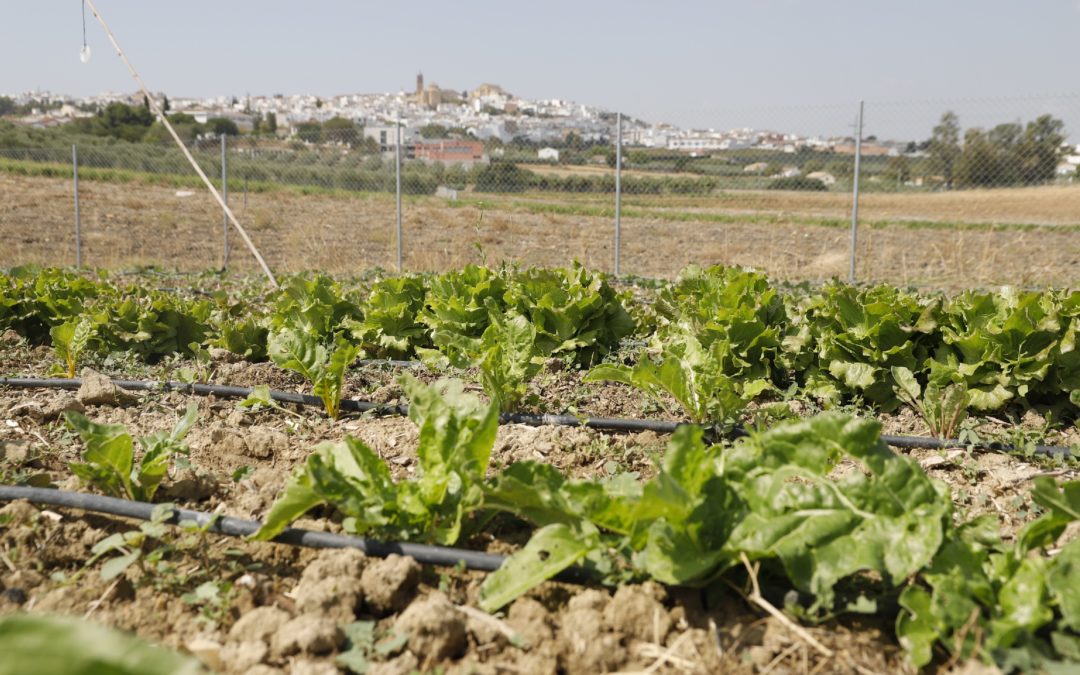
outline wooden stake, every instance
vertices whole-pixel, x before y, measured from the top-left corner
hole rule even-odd
[[[166,128],[195,170],[222,208],[261,267],[273,288],[277,288],[278,284],[273,274],[243,227],[236,218],[212,183],[196,162],[150,93],[140,77],[118,44],[111,30],[94,5],[92,0],[84,0],[94,16],[104,29],[111,43],[135,80],[154,113]]]

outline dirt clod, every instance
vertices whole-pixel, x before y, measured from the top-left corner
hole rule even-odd
[[[266,459],[283,456],[288,449],[288,437],[283,433],[272,429],[252,428],[246,436],[245,441],[248,456],[260,459]]]
[[[331,618],[342,624],[355,620],[355,612],[362,599],[360,580],[354,577],[342,576],[335,576],[316,580],[306,577],[293,590],[292,595],[295,599],[297,612],[308,614],[312,614]]]
[[[188,469],[182,473],[179,479],[167,485],[163,489],[164,496],[170,499],[189,501],[203,501],[214,495],[218,485],[217,480],[211,475],[198,472],[192,469]]]
[[[415,601],[399,616],[394,625],[394,632],[408,637],[408,650],[426,662],[436,662],[457,656],[463,651],[466,645],[466,632],[464,618],[454,607],[444,594],[436,592],[425,598]]]
[[[209,637],[203,636],[197,636],[185,643],[185,649],[197,658],[208,667],[216,671],[220,671],[222,667],[222,662],[220,654],[222,646],[219,642]]]
[[[29,523],[38,516],[39,512],[28,500],[16,500],[0,507],[0,515],[9,521],[10,525]]]
[[[358,549],[350,548],[321,550],[303,571],[300,582],[313,582],[323,578],[332,577],[346,577],[359,578],[369,562],[364,553]]]
[[[42,409],[42,418],[45,422],[60,418],[65,412],[72,411],[80,413],[85,413],[85,405],[78,399],[74,396],[65,394],[47,403]]]
[[[4,461],[16,465],[21,465],[28,461],[32,456],[32,445],[30,441],[21,439],[19,440],[10,440],[0,442],[0,461]]]
[[[644,641],[662,644],[671,628],[672,622],[666,609],[656,598],[650,583],[637,586],[621,586],[604,610],[604,621],[615,630]]]
[[[286,656],[298,653],[321,654],[331,651],[343,642],[344,636],[337,624],[333,619],[311,615],[301,615],[285,623],[274,633],[271,643],[272,653],[278,656]]]
[[[37,402],[32,400],[22,402],[12,407],[6,414],[11,418],[25,417],[36,422],[42,421],[45,415],[43,407]]]
[[[401,610],[406,606],[413,595],[419,582],[421,567],[414,559],[393,554],[388,557],[374,562],[365,569],[361,578],[361,582],[365,599],[369,608],[376,614],[384,614]]]
[[[553,636],[553,630],[547,609],[540,603],[532,598],[522,597],[513,602],[509,610],[506,622],[529,646],[538,646],[551,640]]]
[[[269,639],[283,625],[289,620],[289,614],[276,607],[265,606],[251,610],[239,618],[229,631],[229,640],[235,642],[261,641]]]
[[[247,641],[243,642],[230,642],[223,647],[220,652],[220,659],[225,668],[233,672],[245,672],[256,665],[261,663],[269,654],[269,649],[266,643],[261,641]]]
[[[89,368],[85,368],[82,372],[82,383],[75,396],[82,405],[123,406],[137,401],[138,397],[113,384],[110,378]]]

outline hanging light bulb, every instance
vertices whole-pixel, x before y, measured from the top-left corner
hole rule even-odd
[[[85,0],[80,0],[82,11],[82,20],[83,42],[80,52],[80,61],[85,64],[89,62],[91,57],[91,50],[86,39],[86,9]]]

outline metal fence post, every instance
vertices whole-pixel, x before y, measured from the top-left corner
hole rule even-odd
[[[855,150],[852,211],[851,222],[851,243],[849,273],[849,282],[854,283],[856,279],[856,260],[859,190],[861,146],[863,131],[863,120],[864,102],[860,101],[856,127]]]
[[[402,273],[402,208],[401,169],[402,159],[401,150],[402,136],[400,112],[397,113],[396,120],[396,141],[395,146],[396,160],[396,260],[398,273]]]
[[[621,179],[622,157],[622,124],[620,111],[617,115],[615,166],[615,229],[614,252],[614,275],[619,277],[621,268],[620,264],[621,242]]]
[[[78,178],[78,162],[77,145],[73,144],[72,149],[73,177],[73,186],[75,225],[75,264],[76,268],[81,268],[81,221]]]
[[[228,201],[227,174],[227,138],[226,134],[222,133],[220,138],[221,142],[221,164],[222,198],[227,205]],[[221,270],[226,271],[229,257],[229,224],[228,215],[223,209],[223,252]]]

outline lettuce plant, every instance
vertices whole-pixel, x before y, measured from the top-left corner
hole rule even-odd
[[[488,300],[493,301],[500,310],[504,308],[504,299],[507,283],[503,275],[489,268],[470,264],[459,271],[452,271],[432,277],[428,285],[423,306],[417,318],[433,332],[449,333],[468,338],[480,337],[489,324]]]
[[[575,264],[572,268],[550,270],[532,269],[512,275],[508,282],[505,306],[528,318],[535,328],[539,347],[545,353],[555,356],[570,356],[578,365],[587,366],[599,363],[604,356],[618,347],[619,341],[634,332],[634,324],[618,296],[602,276]]]
[[[529,383],[542,367],[549,353],[542,347],[536,328],[526,317],[512,310],[502,313],[489,297],[485,303],[489,318],[487,327],[480,337],[472,338],[453,332],[437,329],[432,336],[439,351],[424,350],[425,359],[436,366],[448,364],[461,369],[478,368],[484,392],[504,411],[513,410],[525,397]]]
[[[647,353],[642,353],[635,365],[601,364],[591,369],[583,381],[614,381],[632,386],[664,406],[668,406],[671,399],[678,403],[692,422],[721,425],[732,422],[752,398],[769,387],[768,380],[739,381],[730,374],[732,350],[731,343],[725,340],[716,340],[706,349],[692,332],[685,331],[677,335],[672,330],[663,344],[657,361],[652,360]]]
[[[895,385],[890,368],[903,367],[915,372],[921,372],[939,338],[940,299],[926,299],[890,286],[882,286],[866,289],[832,283],[802,304],[809,340],[804,348],[814,351],[814,360],[800,376],[807,392],[830,403],[856,395],[886,411],[894,410],[900,403],[895,393]]]
[[[272,539],[293,520],[319,504],[331,503],[346,516],[343,526],[353,534],[370,534],[381,538],[421,540],[450,545],[459,539],[467,515],[482,504],[482,486],[498,424],[498,408],[494,405],[484,406],[475,396],[464,394],[461,382],[444,381],[428,387],[408,375],[399,380],[410,402],[409,417],[419,427],[418,465],[415,477],[395,483],[385,462],[363,442],[347,436],[343,441],[320,443],[304,464],[292,474],[280,498],[275,502],[255,538]]]
[[[701,428],[681,427],[673,436],[655,477],[642,485],[635,480],[569,481],[553,468],[532,462],[515,464],[493,480],[487,491],[486,507],[517,514],[542,528],[562,526],[549,535],[558,541],[563,555],[554,557],[549,550],[525,547],[487,580],[481,590],[481,606],[493,611],[507,601],[509,589],[520,589],[519,578],[549,578],[578,560],[598,571],[625,569],[671,584],[702,586],[746,557],[750,560],[776,561],[794,586],[816,599],[811,611],[831,608],[839,581],[862,571],[873,571],[889,586],[897,586],[933,560],[951,521],[951,503],[945,486],[929,478],[912,459],[891,453],[879,438],[879,424],[829,412],[807,421],[785,424],[739,441],[731,448],[704,445]],[[830,472],[842,459],[857,462],[863,469],[832,479]],[[561,543],[569,531],[580,534],[578,546]]]
[[[1080,538],[1064,544],[1050,557],[1044,551],[1056,547],[1068,524],[1080,521],[1080,480],[1057,485],[1050,477],[1036,477],[1031,497],[1045,512],[1025,526],[1009,546],[1001,540],[996,519],[986,515],[956,526],[930,565],[921,572],[918,581],[907,586],[898,598],[902,609],[896,622],[896,633],[914,665],[921,667],[930,663],[936,651],[956,660],[975,658],[997,663],[1006,672],[1071,672],[1080,658]]]
[[[380,280],[374,284],[363,306],[363,320],[346,320],[345,325],[352,337],[361,344],[364,356],[370,358],[407,358],[413,356],[415,348],[430,346],[427,328],[417,319],[424,302],[425,290],[423,278],[415,275],[399,277],[392,277]]]
[[[314,336],[297,328],[287,327],[271,334],[268,344],[268,353],[272,361],[280,367],[300,374],[312,384],[313,393],[321,399],[326,413],[332,419],[337,419],[340,409],[345,372],[359,354],[359,348],[338,335],[329,347],[323,344]]]
[[[983,411],[998,410],[1019,396],[1025,398],[1041,389],[1050,372],[1054,356],[1062,337],[1059,304],[1051,293],[1021,293],[1007,288],[996,294],[966,292],[951,300],[945,308],[941,327],[942,343],[929,363],[931,380],[938,383],[961,382],[967,386],[972,408]]]

